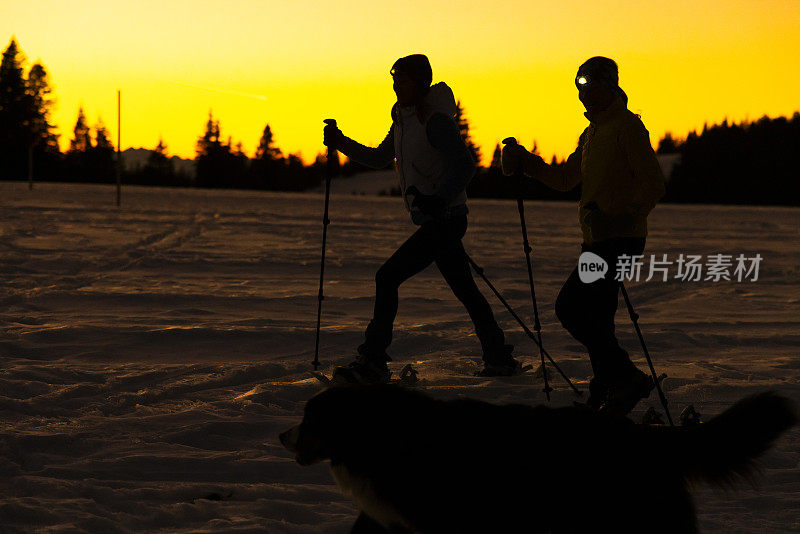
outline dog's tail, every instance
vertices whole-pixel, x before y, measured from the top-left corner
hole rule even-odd
[[[676,449],[662,451],[678,462],[678,467],[688,479],[703,479],[719,485],[729,485],[739,478],[751,479],[755,468],[754,460],[768,449],[780,435],[798,422],[798,416],[792,401],[773,392],[766,392],[745,398],[708,422],[690,429],[675,429],[668,440]]]

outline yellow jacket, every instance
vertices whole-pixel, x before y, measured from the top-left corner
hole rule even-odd
[[[582,181],[582,190],[578,211],[584,242],[588,245],[614,237],[647,237],[646,217],[665,192],[663,175],[649,140],[649,134],[639,117],[628,110],[624,101],[618,96],[609,107],[595,116],[585,113],[590,123],[581,136],[576,150],[568,158],[565,164],[558,167],[550,166],[537,156],[525,160],[525,173],[538,179],[553,189],[568,191]]]

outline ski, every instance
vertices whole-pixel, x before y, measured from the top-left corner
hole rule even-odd
[[[327,377],[324,373],[317,371],[309,371],[312,377],[316,378],[322,385],[329,386],[331,385],[331,378]]]
[[[533,369],[533,365],[522,365],[524,366],[519,366],[510,374],[481,374],[485,371],[475,371],[472,375],[476,377],[489,378],[503,378],[508,377],[519,376],[525,374],[529,371]]]
[[[396,384],[409,387],[420,385],[425,382],[418,377],[418,372],[411,364],[407,364],[403,368],[398,379],[391,379],[386,383]],[[308,372],[323,385],[327,387],[364,384],[364,382],[350,381],[339,375],[334,374],[330,377],[321,372],[315,371]]]
[[[680,427],[690,427],[702,424],[701,415],[694,407],[693,404],[688,404],[682,411],[679,416]],[[651,406],[644,415],[640,424],[647,426],[667,426],[663,419],[663,414],[659,412]]]
[[[667,377],[667,373],[663,373],[657,377],[657,382],[651,382],[654,386],[650,389],[650,393],[658,387],[662,386],[663,382]],[[588,410],[597,411],[597,409],[591,406],[586,402],[577,401],[573,401],[573,406],[576,407],[588,409]],[[651,417],[656,421],[658,417],[662,416],[652,408],[649,409],[655,412],[649,415],[647,414],[644,416],[648,418],[647,420],[649,421]],[[650,396],[648,395],[647,397],[640,399],[640,401],[646,400]]]

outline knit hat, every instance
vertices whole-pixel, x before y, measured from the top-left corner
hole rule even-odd
[[[600,56],[596,56],[587,60],[579,67],[577,76],[585,75],[609,87],[622,97],[626,103],[628,99],[626,94],[619,86],[619,80],[618,67],[615,61],[609,58]]]
[[[588,75],[595,79],[604,83],[610,87],[614,87],[618,86],[619,81],[617,64],[612,59],[600,56],[595,56],[583,63],[578,70],[578,75]]]
[[[423,95],[427,93],[430,87],[432,80],[432,70],[428,58],[422,54],[414,54],[398,59],[393,65],[390,72],[393,76],[398,73],[408,75],[413,81]]]

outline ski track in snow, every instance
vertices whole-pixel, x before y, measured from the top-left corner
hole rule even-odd
[[[100,185],[42,184],[0,183],[0,281],[0,492],[0,532],[221,532],[348,533],[357,509],[337,491],[327,466],[299,467],[277,441],[278,433],[299,421],[305,401],[321,388],[308,372],[313,355],[322,212],[321,195],[126,187],[121,210],[114,208],[114,188]],[[690,402],[707,419],[748,394],[771,388],[800,402],[799,209],[663,205],[651,215],[647,254],[760,254],[764,257],[758,282],[640,282],[627,285],[657,370],[670,375],[664,385],[674,417]],[[479,347],[466,314],[432,267],[403,286],[391,364],[394,371],[413,362],[430,393],[442,399],[465,395],[495,402],[544,403],[541,380],[531,375],[494,380],[472,377],[479,366]],[[323,312],[321,371],[350,360],[371,311],[374,271],[413,230],[399,199],[338,195],[334,184]],[[695,493],[702,532],[796,532],[800,530],[800,430],[794,428],[763,459],[759,486],[726,493],[701,485]],[[565,372],[585,391],[591,368],[579,345],[560,327],[551,305],[577,258],[580,238],[574,204],[525,202],[545,346]],[[530,322],[530,300],[515,203],[473,199],[465,247],[520,314]],[[479,281],[517,354],[537,367],[538,351]],[[617,315],[618,337],[642,367],[638,343],[623,305]],[[553,406],[570,405],[575,398],[553,370]],[[637,420],[649,405],[661,409],[655,394],[632,414]]]

